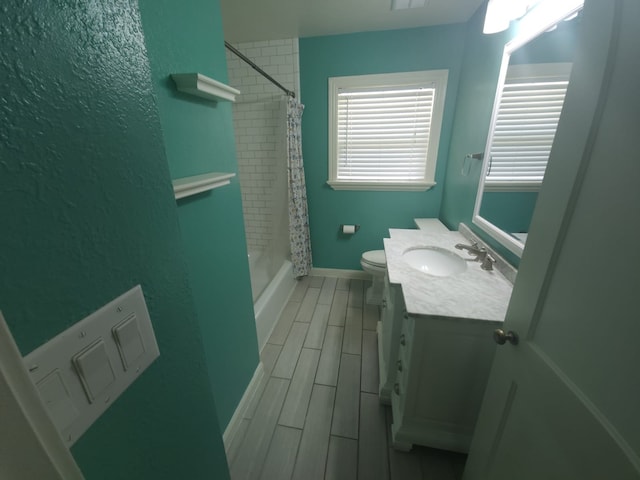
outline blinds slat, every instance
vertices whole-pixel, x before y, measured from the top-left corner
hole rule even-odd
[[[337,111],[337,143],[338,153],[337,178],[344,180],[387,181],[392,180],[403,181],[420,180],[424,179],[435,93],[434,88],[393,87],[387,89],[342,91],[338,94]]]
[[[530,182],[536,183],[542,180],[561,113],[568,83],[568,72],[566,77],[558,77],[550,80],[544,79],[528,78],[505,84],[499,106],[492,139],[490,168],[487,177],[487,183]]]

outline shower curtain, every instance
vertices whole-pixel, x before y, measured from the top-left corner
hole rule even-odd
[[[301,132],[301,121],[304,105],[300,104],[296,99],[289,97],[287,101],[287,144],[289,207],[289,228],[291,252],[294,276],[299,277],[309,275],[312,263],[307,197],[302,153]]]

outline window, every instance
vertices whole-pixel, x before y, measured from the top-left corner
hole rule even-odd
[[[334,189],[369,190],[426,190],[435,184],[434,180],[448,71],[444,70],[406,73],[339,77],[329,78],[329,183]]]
[[[492,136],[490,161],[485,184],[487,190],[537,190],[541,185],[562,109],[569,80],[571,63],[511,65],[508,70],[499,104]]]

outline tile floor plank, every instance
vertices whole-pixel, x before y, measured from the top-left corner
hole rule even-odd
[[[295,319],[296,322],[301,322],[310,323],[320,292],[320,288],[313,288],[309,287],[305,295],[301,306]]]
[[[309,276],[309,287],[314,288],[320,288],[322,287],[325,280],[325,277],[317,276]]]
[[[343,327],[329,326],[328,325],[315,379],[315,383],[332,386],[336,386],[337,382],[341,356],[343,333]]]
[[[348,291],[344,290],[336,290],[334,295],[330,313],[329,321],[329,325],[340,326],[344,326],[346,317],[346,313],[348,300]]]
[[[397,452],[390,447],[391,409],[379,406],[377,398],[377,353],[375,328],[378,320],[378,308],[362,303],[359,309],[349,305],[359,305],[358,290],[364,293],[367,283],[360,280],[307,277],[298,283],[267,344],[260,353],[266,374],[259,384],[227,453],[232,480],[258,479],[323,478],[352,480],[357,478],[403,480],[460,480],[467,456],[418,446],[409,453]],[[305,322],[295,321],[306,299]],[[305,428],[301,429],[278,424],[281,420],[286,423]]]
[[[355,480],[357,476],[358,440],[334,436],[331,436],[329,446],[325,476],[325,480]]]
[[[265,371],[265,374],[257,386],[253,396],[251,399],[243,416],[246,419],[252,419],[254,415],[260,401],[270,378],[270,377]]]
[[[302,430],[281,426],[276,427],[260,478],[263,480],[283,480],[290,479],[293,471],[300,440],[302,434]]]
[[[304,425],[317,367],[320,355],[320,351],[318,350],[303,348],[300,355],[278,422],[280,425],[302,429]]]
[[[336,290],[349,290],[350,280],[346,278],[338,278],[338,280],[336,286]]]
[[[357,355],[361,355],[362,339],[362,309],[358,308],[348,307],[346,317],[343,344],[343,353],[347,353]]]
[[[363,329],[375,331],[376,329],[378,320],[380,319],[379,308],[377,305],[372,305],[365,303],[363,311]]]
[[[365,480],[389,480],[388,448],[386,434],[386,426],[385,407],[379,403],[377,395],[363,392],[360,396],[361,404],[359,434],[358,475],[358,479]],[[439,477],[432,477],[438,480]]]
[[[451,459],[448,454],[450,452],[444,452],[436,449],[428,448],[419,448],[417,452],[420,458],[422,473],[423,478],[429,479],[434,478],[441,480],[456,480],[456,474]]]
[[[364,294],[363,291],[364,285],[364,281],[357,279],[352,279],[350,283],[349,290],[349,294],[348,307],[361,308],[363,307]]]
[[[293,292],[288,300],[293,301],[301,302],[303,298],[309,285],[309,277],[303,277],[302,279],[298,280]]]
[[[277,421],[289,384],[288,380],[276,378],[270,378],[256,410],[254,417],[249,426],[239,452],[231,466],[231,476],[234,480],[259,478],[260,474],[271,440]]]
[[[404,452],[398,451],[393,448],[388,448],[390,469],[391,480],[423,480],[421,469],[420,458],[414,451],[410,452]]]
[[[292,326],[289,334],[274,368],[271,375],[275,377],[291,379],[292,378],[300,352],[302,348],[309,326],[307,323],[294,322]]]
[[[313,314],[304,346],[306,348],[321,349],[323,343],[328,321],[330,310],[330,306],[317,304]]]
[[[273,369],[277,361],[279,355],[282,349],[282,345],[275,345],[267,343],[264,347],[261,353],[261,358],[266,376],[270,376]]]
[[[230,444],[228,450],[227,448],[226,455],[228,460],[228,464],[231,465],[237,456],[240,451],[240,448],[243,442],[250,423],[250,419],[243,418],[240,423],[235,435]]]
[[[323,283],[320,295],[318,299],[318,304],[323,304],[330,305],[332,302],[337,282],[337,278],[327,277]]]
[[[285,307],[268,341],[268,343],[279,345],[284,345],[291,326],[301,306],[301,302],[293,301],[290,300]]]
[[[349,438],[358,439],[359,412],[360,398],[360,365],[361,361],[359,355],[352,355],[343,353],[341,357],[340,368],[337,385],[336,394],[336,399],[331,430],[332,435],[342,436]]]
[[[292,479],[307,480],[324,479],[326,459],[329,445],[330,429],[334,400],[336,392],[336,388],[320,385],[314,385],[312,393],[306,422],[304,428]]]
[[[377,394],[379,390],[379,379],[378,356],[377,335],[375,331],[363,330],[362,335],[362,357],[361,380],[361,391]]]

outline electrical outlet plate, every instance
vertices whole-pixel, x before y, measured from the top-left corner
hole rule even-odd
[[[115,400],[159,355],[159,351],[141,287],[138,285],[36,349],[24,358],[25,365],[51,417],[67,446],[71,446]]]

